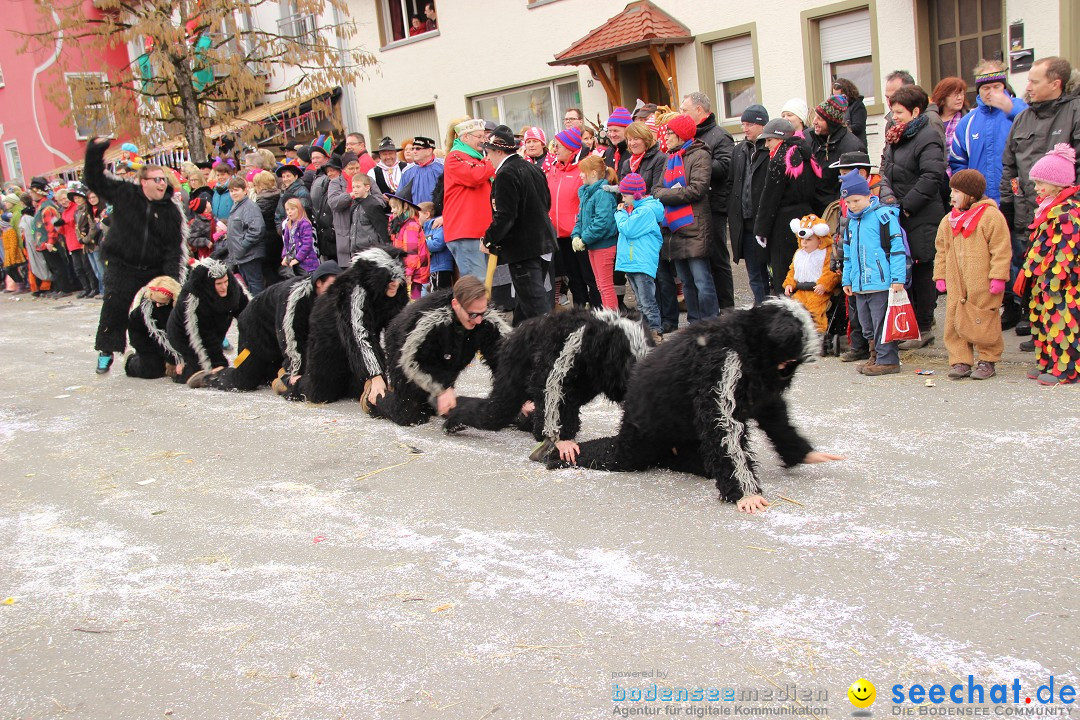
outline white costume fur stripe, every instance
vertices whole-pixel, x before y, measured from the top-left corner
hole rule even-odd
[[[220,261],[212,258],[205,258],[197,263],[207,269],[207,273],[209,277],[216,280],[226,276],[228,272],[227,266]]]
[[[144,298],[141,303],[141,312],[148,331],[155,342],[167,355],[171,359],[174,364],[179,364],[181,360],[179,353],[172,347],[165,332],[155,324],[152,315],[154,304],[149,298]]]
[[[814,358],[820,350],[820,343],[815,322],[807,309],[800,303],[785,296],[774,296],[764,301],[767,304],[772,304],[780,306],[789,311],[799,319],[803,327],[803,358]]]
[[[742,443],[746,433],[746,425],[734,417],[736,402],[735,397],[736,389],[742,374],[739,356],[735,353],[728,351],[721,373],[721,378],[714,388],[715,401],[718,409],[717,426],[723,433],[722,445],[734,464],[734,474],[744,495],[753,495],[760,494],[761,490],[752,468],[752,455],[744,449]]]
[[[405,271],[403,262],[397,260],[392,257],[384,250],[380,248],[368,248],[358,253],[352,257],[351,262],[354,263],[358,260],[364,260],[390,272],[392,278],[404,283],[405,281]]]
[[[377,355],[372,347],[364,322],[364,308],[366,301],[366,290],[359,285],[353,289],[351,298],[350,317],[354,337],[357,343],[366,369],[370,377],[382,375],[383,371]]]
[[[561,418],[559,410],[564,398],[563,388],[565,379],[571,369],[581,350],[584,335],[588,326],[584,324],[568,336],[559,355],[556,359],[546,380],[544,393],[545,397],[544,436],[557,441],[561,430]]]
[[[297,344],[294,323],[297,303],[312,293],[313,285],[310,278],[296,283],[287,296],[282,328],[285,340],[285,352],[288,363],[287,372],[291,375],[297,375],[301,373],[302,363],[302,356]]]
[[[416,359],[416,355],[420,347],[434,328],[453,322],[453,312],[450,306],[445,306],[440,308],[422,313],[416,325],[406,338],[403,344],[399,361],[400,368],[408,379],[433,397],[438,396],[446,389],[421,368]]]
[[[209,372],[212,368],[211,361],[200,336],[197,315],[197,310],[199,303],[198,298],[193,294],[189,294],[185,300],[184,315],[184,324],[190,345],[195,352],[200,364],[200,369]]]
[[[187,208],[184,204],[182,193],[174,190],[172,200],[179,212],[181,220],[181,250],[179,276],[179,281],[182,285],[186,278],[190,261],[189,244],[190,229],[187,220]]]
[[[631,320],[610,309],[601,308],[593,311],[597,318],[609,324],[617,326],[626,336],[629,343],[631,352],[636,359],[642,359],[648,351],[648,346],[642,325]]]
[[[493,307],[489,307],[484,314],[485,322],[491,323],[499,332],[500,336],[505,337],[512,332],[512,328],[503,318],[500,312]]]

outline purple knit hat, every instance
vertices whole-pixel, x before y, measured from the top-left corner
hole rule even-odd
[[[619,184],[619,190],[620,194],[625,194],[632,195],[635,200],[640,200],[647,192],[647,187],[642,175],[635,173],[628,173]]]
[[[557,134],[555,138],[557,141],[569,150],[577,152],[581,150],[582,146],[582,141],[581,132],[575,127],[571,127]]]
[[[1075,161],[1076,155],[1074,150],[1070,145],[1063,143],[1058,143],[1054,147],[1035,163],[1030,172],[1029,176],[1032,181],[1040,181],[1060,187],[1071,187],[1076,183]]]
[[[627,127],[633,122],[633,118],[630,112],[624,107],[615,107],[607,122],[608,127],[616,126],[617,127]]]

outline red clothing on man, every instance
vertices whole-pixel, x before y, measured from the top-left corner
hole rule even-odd
[[[460,151],[453,150],[446,157],[444,163],[444,232],[446,243],[461,239],[481,239],[492,222],[491,189],[491,179],[496,171],[487,159],[478,160]]]

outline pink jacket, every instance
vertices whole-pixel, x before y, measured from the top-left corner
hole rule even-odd
[[[553,163],[547,173],[547,180],[551,198],[550,218],[555,228],[557,237],[565,238],[571,236],[579,210],[580,203],[577,189],[582,185],[578,164],[574,162],[568,165],[560,163]]]

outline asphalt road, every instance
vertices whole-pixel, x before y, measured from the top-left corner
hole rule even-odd
[[[624,475],[578,470],[549,472],[527,459],[532,439],[518,432],[443,434],[439,423],[405,429],[364,417],[354,402],[317,407],[286,403],[268,392],[228,394],[124,377],[120,365],[107,377],[93,374],[97,303],[0,298],[0,590],[0,639],[0,718],[592,718],[673,704],[612,702],[620,689],[657,687],[768,689],[793,685],[818,695],[804,704],[818,717],[849,715],[846,687],[862,676],[878,685],[877,715],[888,715],[891,685],[1019,678],[1026,686],[1075,680],[1079,666],[1076,443],[1080,421],[1080,388],[1043,388],[1024,378],[1022,365],[1003,365],[993,381],[949,382],[941,358],[914,358],[899,376],[869,379],[831,357],[800,369],[790,399],[797,423],[819,449],[844,454],[847,461],[784,471],[757,434],[769,512],[742,517],[703,479],[662,471]],[[585,413],[583,438],[613,433],[618,407],[597,401]],[[486,393],[487,371],[474,366],[459,389]],[[725,703],[678,704],[704,713]],[[914,369],[935,368],[932,388]]]

